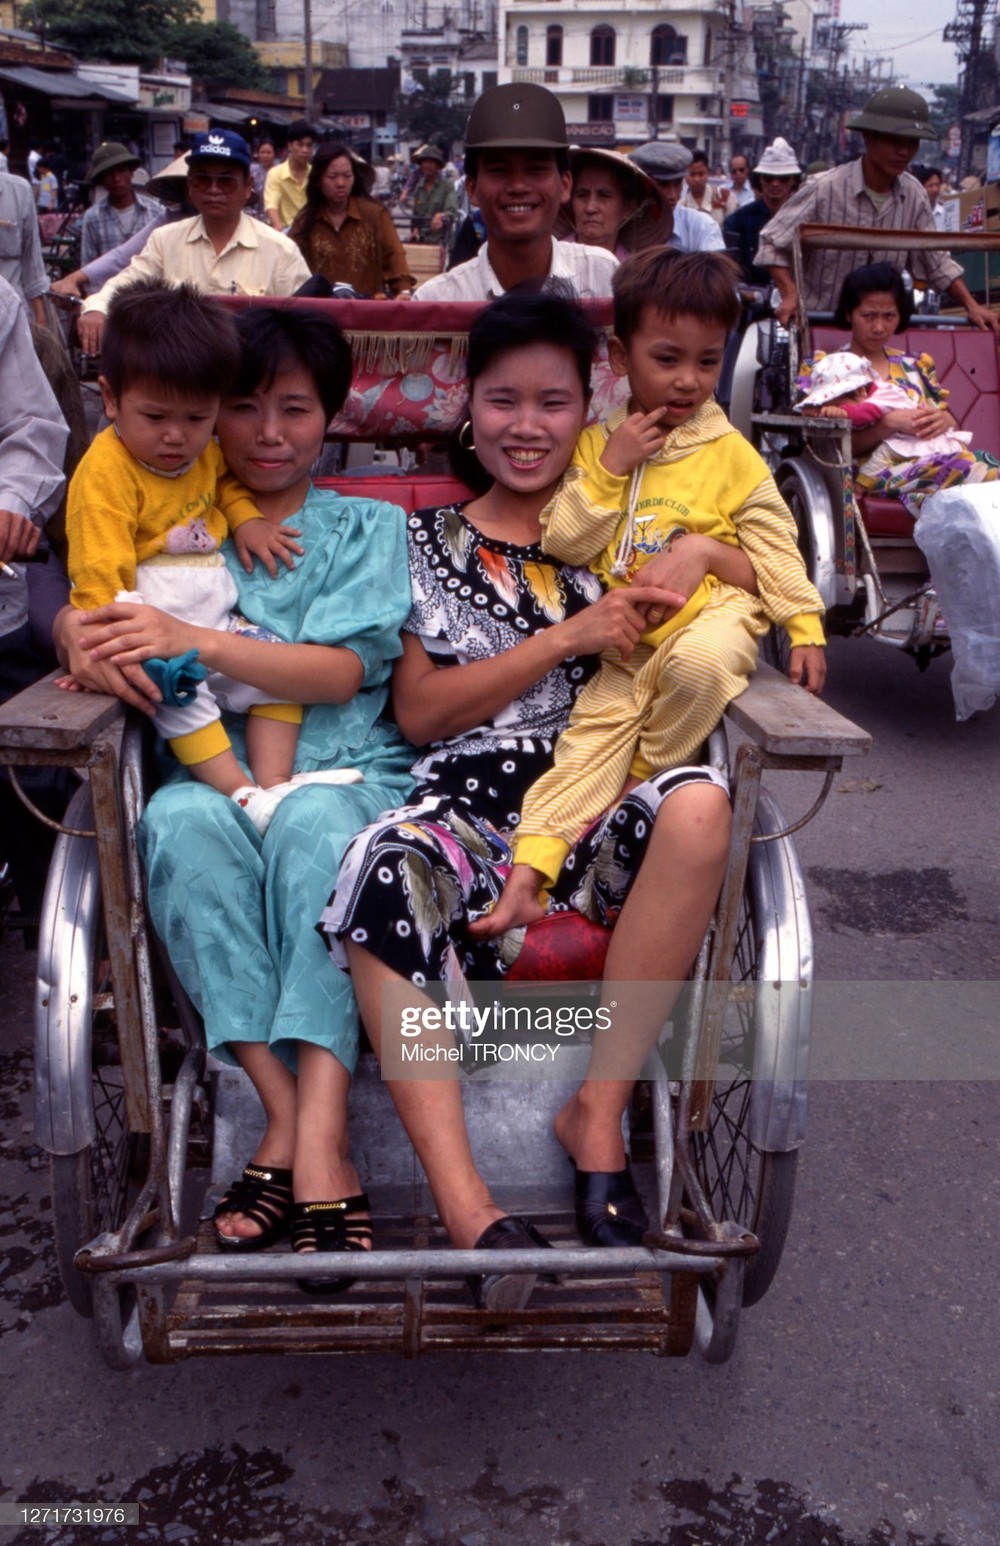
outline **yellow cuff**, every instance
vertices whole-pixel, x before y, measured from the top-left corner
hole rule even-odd
[[[302,705],[279,703],[254,705],[247,711],[250,715],[276,721],[298,725],[302,723],[304,712]]]
[[[629,768],[629,776],[638,777],[644,781],[660,770],[646,760],[637,748]]]
[[[168,742],[172,751],[182,765],[191,766],[205,762],[231,748],[231,741],[220,720],[215,720],[209,724],[187,734],[172,739]]]
[[[826,641],[820,613],[802,613],[787,619],[782,625],[787,633],[792,646],[814,645],[825,646]]]
[[[548,888],[555,884],[571,845],[560,839],[551,837],[527,835],[515,839],[514,852],[514,863],[527,864],[539,871],[544,877]]]

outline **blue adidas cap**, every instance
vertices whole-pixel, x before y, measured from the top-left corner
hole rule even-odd
[[[250,150],[245,140],[239,134],[229,130],[213,129],[208,132],[195,135],[193,145],[188,158],[189,166],[193,168],[201,161],[214,160],[224,160],[236,162],[248,171],[251,163]]]

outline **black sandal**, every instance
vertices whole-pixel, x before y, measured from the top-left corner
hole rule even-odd
[[[370,1248],[373,1235],[368,1194],[358,1194],[342,1200],[331,1202],[293,1203],[291,1214],[291,1242],[293,1252],[304,1255],[339,1252],[365,1252]],[[296,1280],[299,1288],[306,1294],[336,1294],[350,1287],[355,1278],[307,1279]]]
[[[513,1273],[494,1272],[481,1275],[470,1275],[466,1280],[476,1308],[493,1312],[520,1311],[526,1307],[539,1276],[537,1272]],[[550,1247],[551,1243],[538,1231],[530,1220],[517,1216],[504,1215],[485,1229],[475,1243],[475,1250],[505,1249],[510,1250]]]
[[[262,1250],[282,1239],[288,1232],[293,1203],[292,1170],[258,1165],[247,1165],[241,1178],[231,1185],[213,1212],[213,1220],[230,1213],[242,1213],[260,1227],[260,1233],[253,1236],[239,1236],[223,1235],[216,1226],[214,1231],[217,1244],[220,1251],[236,1253]]]
[[[623,1170],[615,1172],[590,1172],[579,1170],[571,1159],[574,1171],[575,1193],[575,1220],[578,1233],[585,1245],[602,1248],[629,1247],[639,1245],[648,1227],[648,1220],[628,1165]]]

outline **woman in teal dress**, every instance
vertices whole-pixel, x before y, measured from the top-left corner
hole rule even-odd
[[[235,676],[307,704],[295,762],[299,773],[353,766],[365,775],[361,784],[300,786],[283,800],[262,840],[240,808],[176,770],[174,780],[152,796],[139,833],[148,879],[149,912],[181,981],[203,1016],[209,1050],[238,1060],[256,1086],[268,1118],[265,1134],[246,1170],[221,1203],[215,1229],[222,1250],[260,1249],[291,1231],[296,1249],[314,1249],[316,1228],[307,1207],[332,1208],[358,1245],[368,1229],[360,1204],[358,1179],[346,1151],[335,1155],[312,1138],[313,1123],[335,1106],[344,1111],[358,1047],[358,1016],[349,980],[331,969],[315,926],[349,838],[407,795],[412,751],[382,716],[410,598],[403,513],[395,506],[314,489],[309,478],[327,423],[343,402],[350,379],[350,353],[335,324],[308,310],[259,309],[240,316],[244,353],[241,379],[221,410],[217,431],[229,469],[252,490],[263,517],[296,530],[302,551],[294,566],[272,576],[258,565],[249,576],[227,550],[244,617],[293,643],[265,643],[246,634],[224,637],[241,655]],[[147,607],[118,605],[84,617],[91,659],[134,675],[143,659],[199,647],[198,631]],[[242,721],[226,722],[239,752]]]

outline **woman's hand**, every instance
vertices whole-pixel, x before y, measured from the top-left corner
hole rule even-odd
[[[295,568],[293,555],[303,556],[304,550],[294,539],[301,534],[299,530],[283,526],[275,526],[262,518],[246,520],[231,536],[242,565],[247,573],[252,573],[254,558],[258,558],[273,579],[277,577],[277,559],[281,560],[290,570]]]
[[[80,649],[91,662],[111,661],[119,667],[132,666],[152,658],[170,658],[198,648],[198,640],[201,630],[149,605],[134,603],[114,603],[79,614],[81,626],[79,640]]]
[[[900,433],[914,435],[919,433],[916,426],[919,414],[927,410],[921,408],[911,409],[892,409],[888,410],[875,428],[879,431],[879,440],[884,440],[894,433]]]
[[[53,634],[60,659],[71,674],[59,683],[69,690],[86,690],[113,695],[148,716],[152,716],[161,701],[161,694],[140,666],[134,665],[122,668],[109,661],[95,661],[89,652],[81,647],[84,614],[67,605],[56,618]]]
[[[629,659],[647,624],[645,613],[647,607],[654,608],[668,615],[685,604],[686,597],[673,590],[644,584],[615,589],[607,593],[582,612],[556,626],[560,633],[560,642],[565,648],[564,658],[615,650],[624,662]]]
[[[921,438],[930,438],[947,432],[956,428],[956,422],[950,412],[946,409],[927,404],[914,411],[914,433]]]

